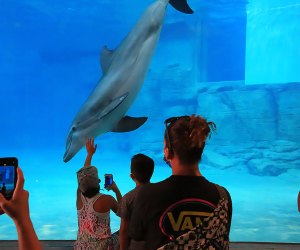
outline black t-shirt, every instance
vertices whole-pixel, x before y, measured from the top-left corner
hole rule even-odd
[[[161,182],[144,185],[138,192],[134,203],[132,216],[130,222],[129,233],[130,237],[136,240],[145,240],[147,249],[156,249],[185,232],[195,227],[205,218],[209,216],[216,207],[220,199],[219,193],[215,185],[201,176],[172,176]],[[226,189],[229,201],[229,210],[228,214],[229,222],[229,228],[231,222],[232,210],[231,197]]]

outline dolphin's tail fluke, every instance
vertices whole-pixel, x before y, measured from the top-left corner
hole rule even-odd
[[[184,13],[188,14],[192,14],[193,12],[193,11],[189,6],[187,2],[187,0],[170,0],[169,3],[177,10]]]

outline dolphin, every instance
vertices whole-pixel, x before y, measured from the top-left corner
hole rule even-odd
[[[194,13],[185,0],[157,0],[149,6],[130,32],[126,36],[117,49],[111,50],[104,46],[100,54],[100,62],[102,70],[102,76],[94,90],[85,102],[72,122],[66,141],[66,150],[63,158],[64,162],[68,162],[85,144],[88,138],[94,138],[106,132],[125,132],[132,131],[138,128],[146,122],[147,117],[135,117],[125,116],[136,97],[142,86],[153,54],[159,38],[163,23],[168,2],[177,10],[187,14]]]

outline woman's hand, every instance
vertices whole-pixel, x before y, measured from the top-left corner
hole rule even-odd
[[[88,140],[87,138],[86,144],[86,148],[88,155],[93,155],[95,153],[97,148],[97,143],[95,146],[94,144],[94,140],[93,138],[89,138]]]
[[[92,158],[94,154],[95,153],[97,148],[97,143],[95,146],[94,144],[94,140],[93,138],[89,138],[88,140],[87,138],[86,145],[87,154],[86,159],[84,165],[85,166],[90,166],[92,161]]]
[[[111,190],[116,193],[119,189],[118,188],[115,182],[112,183],[112,184],[104,188],[109,191]]]

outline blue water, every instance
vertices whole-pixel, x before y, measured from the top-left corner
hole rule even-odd
[[[159,42],[142,89],[128,113],[132,116],[149,116],[148,122],[136,131],[124,134],[107,133],[97,138],[98,149],[93,161],[102,176],[111,172],[123,195],[135,186],[129,177],[130,158],[133,154],[141,152],[154,158],[156,165],[153,182],[166,178],[172,173],[162,160],[164,119],[170,116],[186,114],[201,114],[217,124],[217,131],[207,145],[200,168],[205,177],[227,187],[233,198],[233,217],[231,235],[232,241],[300,242],[300,219],[296,203],[299,190],[300,160],[300,78],[299,70],[300,60],[299,46],[300,42],[300,0],[262,0],[200,1],[192,0],[188,2],[195,12],[191,17],[178,12],[169,6]],[[76,239],[77,223],[75,203],[76,185],[76,172],[83,164],[85,157],[84,148],[66,165],[62,160],[65,149],[65,140],[72,120],[101,77],[99,53],[103,45],[115,48],[132,27],[141,14],[152,1],[122,0],[112,1],[100,0],[92,2],[80,1],[67,1],[0,0],[0,77],[1,85],[0,112],[2,120],[0,127],[0,156],[17,156],[26,178],[25,188],[30,192],[30,209],[34,225],[40,239]],[[5,215],[0,217],[0,239],[16,239],[17,235],[11,220]],[[118,217],[112,216],[112,230],[117,230],[120,222]]]

